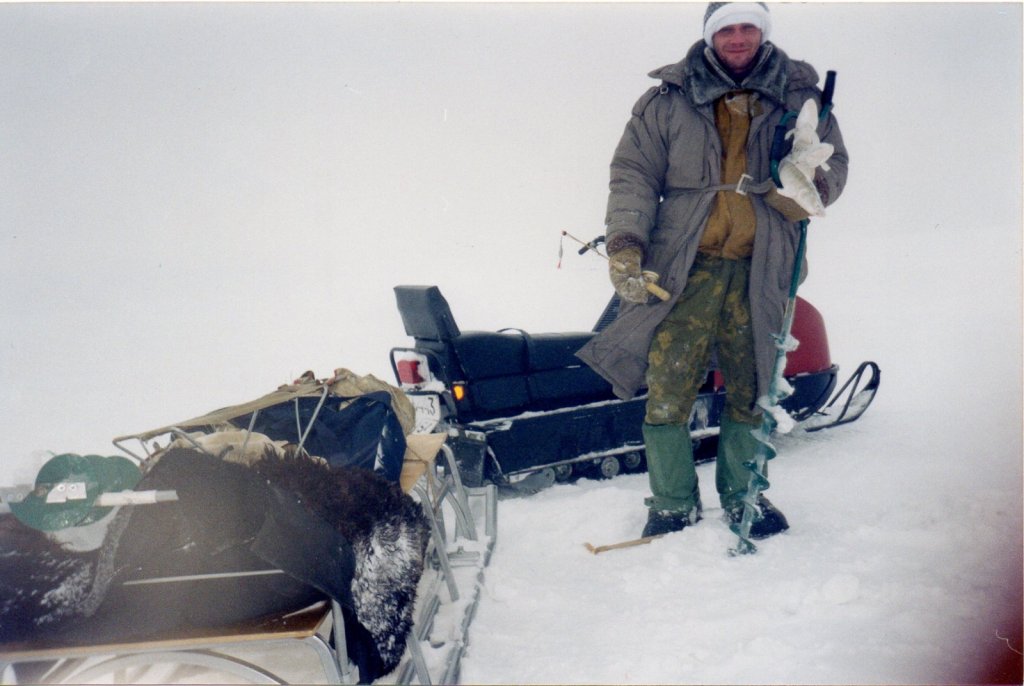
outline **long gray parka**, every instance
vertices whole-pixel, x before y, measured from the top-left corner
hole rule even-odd
[[[668,301],[642,305],[623,302],[617,319],[576,354],[613,385],[616,396],[632,398],[644,384],[649,346],[657,326],[668,315],[684,288],[715,198],[713,187],[721,183],[722,144],[714,119],[714,101],[728,92],[743,89],[755,91],[764,110],[752,120],[747,143],[747,172],[756,184],[770,178],[770,150],[775,128],[787,110],[797,112],[808,97],[820,102],[817,73],[808,63],[792,60],[769,42],[763,46],[757,66],[741,84],[734,84],[700,40],[681,62],[651,72],[650,76],[662,81],[639,99],[613,157],[607,217],[607,240],[622,232],[630,233],[644,245],[644,268],[660,274],[659,284],[673,295]],[[799,237],[799,228],[765,203],[763,195],[750,194],[757,222],[751,265],[749,298],[753,323],[759,397],[768,391],[776,352],[772,335],[781,329]],[[817,127],[821,140],[836,146],[827,171],[817,170],[824,180],[823,199],[827,206],[839,198],[847,178],[848,157],[836,119],[830,115]]]

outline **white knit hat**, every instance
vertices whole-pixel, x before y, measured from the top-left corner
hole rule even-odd
[[[708,5],[704,21],[704,40],[709,47],[713,45],[712,38],[717,31],[724,27],[735,24],[749,23],[759,28],[762,34],[762,42],[768,40],[771,28],[771,19],[767,5],[763,2],[713,2]]]

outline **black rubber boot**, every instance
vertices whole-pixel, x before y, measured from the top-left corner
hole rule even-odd
[[[757,505],[761,518],[754,521],[751,525],[750,538],[756,540],[764,539],[782,532],[789,528],[786,518],[763,494],[758,494]],[[726,509],[726,517],[731,524],[740,525],[745,507],[741,504]]]
[[[649,509],[648,519],[642,533],[643,537],[657,536],[682,530],[687,526],[695,524],[701,520],[701,510],[699,502],[691,511],[673,511]]]

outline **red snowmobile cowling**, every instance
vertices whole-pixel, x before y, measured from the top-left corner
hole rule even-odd
[[[823,318],[819,311],[812,304],[797,295],[794,319],[791,335],[799,342],[798,348],[788,354],[784,375],[788,377],[793,375],[820,372],[830,369],[832,365],[827,335]]]
[[[797,295],[796,308],[791,334],[799,343],[798,348],[787,355],[787,362],[784,373],[785,377],[826,372],[833,368],[824,320],[817,308],[801,297]],[[714,370],[714,388],[718,389],[724,387],[724,378],[719,370]]]

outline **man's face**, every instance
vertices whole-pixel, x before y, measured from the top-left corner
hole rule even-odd
[[[746,72],[752,67],[754,59],[761,42],[761,30],[752,24],[745,23],[731,25],[724,27],[715,33],[712,38],[714,51],[723,64],[734,72],[741,74]]]

